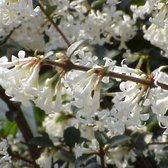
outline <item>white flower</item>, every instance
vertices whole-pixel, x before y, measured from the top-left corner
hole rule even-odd
[[[13,33],[11,37],[12,41],[13,42],[17,43],[21,46],[27,50],[32,51],[38,50],[39,51],[44,51],[45,47],[44,33],[43,35],[43,33],[47,25],[44,25],[43,27],[44,22],[44,18],[40,11],[37,11],[35,16],[33,16],[22,21],[22,23]]]
[[[109,164],[112,163],[110,164],[114,164],[118,167],[116,168],[123,168],[127,166],[127,163],[128,165],[126,158],[127,160],[127,158],[130,154],[129,149],[127,148],[118,146],[118,147],[113,148],[109,149],[105,157],[107,163]]]
[[[48,113],[60,112],[63,111],[66,113],[71,111],[70,108],[71,106],[69,102],[71,99],[71,94],[72,94],[70,89],[66,87],[64,87],[63,83],[61,78],[63,77],[60,73],[57,74],[50,78],[47,78],[43,85],[42,83],[38,91],[38,95],[35,100],[34,99],[35,104]],[[65,100],[62,99],[62,97],[64,94]],[[67,103],[63,103],[63,101],[67,101]]]
[[[53,160],[52,155],[53,154],[49,153],[46,149],[44,152],[42,152],[40,156],[36,161],[37,164],[40,165],[41,168],[50,168],[52,164],[52,158]]]
[[[70,126],[73,126],[73,118],[69,116],[72,114],[67,114],[66,116],[66,114],[62,112],[63,113],[58,113],[50,114],[46,117],[43,123],[43,125],[45,128],[51,139],[54,139],[56,137],[62,137],[63,135],[64,129],[65,129]]]
[[[124,49],[122,48],[126,49],[127,47],[125,43],[127,41],[131,39],[135,36],[137,28],[136,29],[135,22],[132,20],[131,20],[130,16],[124,14],[119,11],[117,11],[119,12],[115,14],[117,15],[118,14],[119,15],[115,18],[120,20],[116,22],[115,22],[111,25],[111,29],[113,29],[114,33],[115,33],[114,38],[120,41],[121,41],[119,48],[120,49]]]
[[[84,47],[82,47],[74,51],[73,55],[72,56],[71,61],[75,64],[83,65],[91,67],[93,67],[97,66],[98,62],[98,57],[94,55],[93,56],[92,49],[86,46]]]
[[[2,32],[2,36],[4,36],[8,34],[12,29],[17,27],[23,20],[29,18],[33,15],[34,15],[33,5],[32,0],[21,0],[15,1],[1,0],[0,5],[0,30],[5,30],[3,31]]]
[[[115,98],[114,96],[113,101],[114,105],[111,110],[111,115],[109,116],[111,119],[111,126],[113,131],[118,133],[123,132],[124,132],[125,128],[125,126],[137,126],[141,125],[141,121],[147,120],[149,116],[149,114],[142,114],[143,109],[149,106],[150,105],[145,102],[146,94],[146,86],[144,85],[138,84],[134,82],[128,81],[124,82],[120,82],[120,88],[121,92],[117,92]],[[132,76],[143,79],[147,77],[139,70],[128,68],[122,61],[122,67],[115,66],[113,71],[121,74],[125,74],[131,76]]]
[[[125,59],[121,62],[121,66],[114,66],[113,71],[114,72],[121,74],[123,74],[139,78],[145,78],[146,75],[143,74],[141,70],[137,69],[129,68],[125,63]],[[119,79],[115,79],[120,81],[122,80]]]
[[[140,59],[140,53],[132,53],[130,52],[132,51],[128,50],[123,54],[123,58],[125,58],[126,62],[127,63],[131,63],[136,61],[136,59],[137,61],[139,57]]]
[[[5,166],[6,163],[10,163],[11,161],[11,155],[10,157],[7,151],[8,147],[7,141],[8,140],[4,139],[0,142],[0,154],[1,156],[0,161],[0,165],[4,164]]]
[[[76,159],[77,158],[83,155],[83,154],[87,154],[92,153],[92,152],[93,151],[88,148],[84,147],[83,148],[84,144],[81,144],[81,146],[75,145],[75,149],[74,150]]]
[[[83,154],[87,154],[96,153],[99,149],[99,145],[96,139],[92,139],[91,144],[90,143],[88,148],[84,147],[84,143],[83,142],[80,146],[76,144],[75,147],[74,151],[75,153],[76,158],[77,158],[83,155]]]
[[[144,38],[148,40],[154,45],[158,47],[163,50],[163,56],[168,57],[168,50],[167,43],[168,35],[167,37],[168,27],[168,21],[167,17],[168,11],[167,3],[162,3],[158,1],[154,3],[153,4],[153,8],[154,12],[152,13],[152,17],[148,20],[152,23],[151,24],[147,29],[145,26],[143,27],[144,31]]]
[[[147,0],[143,6],[131,5],[130,7],[133,12],[133,17],[135,21],[138,17],[139,18],[144,19],[145,14],[149,14],[154,10],[155,6],[159,6],[155,4],[157,3],[155,2],[158,2],[158,0]]]
[[[1,58],[0,63],[0,69],[2,69],[2,71],[0,74],[1,78],[0,83],[5,90],[6,94],[11,97],[12,97],[11,100],[18,101],[27,104],[29,100],[33,100],[36,95],[37,95],[38,85],[38,79],[40,66],[39,65],[39,64],[41,60],[42,59],[33,57],[24,58],[24,52],[20,51],[22,52],[19,52],[19,58],[12,56],[12,60],[10,63],[5,57]]]
[[[85,115],[89,117],[90,119],[90,113],[97,111],[98,108],[99,110],[100,102],[100,80],[97,74],[94,73],[94,69],[92,69],[87,72],[85,72],[78,76],[73,79],[70,80],[70,86],[72,87],[72,91],[75,99],[73,103],[76,107],[83,111],[83,115]]]

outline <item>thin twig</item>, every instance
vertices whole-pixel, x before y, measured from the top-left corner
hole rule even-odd
[[[0,42],[0,47],[2,47],[8,40],[12,35],[14,32],[16,28],[12,29],[8,35],[3,39],[4,40]]]
[[[68,46],[72,45],[71,44],[67,38],[58,26],[54,21],[46,12],[46,11],[40,1],[38,1],[38,5],[43,13],[51,23],[54,27],[59,33],[62,37]]]
[[[21,25],[20,23],[18,26],[13,28],[10,32],[0,43],[0,47],[4,45],[6,42],[7,44],[7,42],[12,35],[16,29],[18,29]]]

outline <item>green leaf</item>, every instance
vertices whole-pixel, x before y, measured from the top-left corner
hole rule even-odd
[[[145,5],[146,1],[147,0],[131,0],[130,5],[134,5],[141,6]]]
[[[80,138],[80,131],[74,127],[68,127],[64,132],[64,136],[63,134],[65,144],[71,148],[72,148],[76,145],[75,144],[79,142]]]
[[[125,142],[130,140],[132,138],[126,135],[118,135],[113,137],[112,137],[109,142],[110,142],[111,146],[114,147],[123,143],[125,143]]]
[[[146,149],[147,145],[145,141],[145,135],[144,134],[136,133],[133,135],[133,142],[134,146],[137,150],[142,151]]]
[[[94,9],[98,9],[102,7],[102,5],[107,1],[105,0],[96,0],[98,1],[94,1],[91,5],[92,8]]]
[[[52,141],[50,140],[48,136],[38,136],[33,138],[29,141],[30,146],[31,145],[32,145],[44,147],[50,147],[54,146]]]
[[[46,116],[45,112],[38,107],[36,106],[34,106],[34,111],[35,119],[37,123],[37,125],[42,126],[42,122],[43,122]]]
[[[163,150],[168,152],[168,143],[167,146],[164,147]]]
[[[95,130],[94,135],[95,137],[99,143],[100,146],[102,147],[108,143],[109,139],[105,133],[104,132],[96,131]]]
[[[167,168],[168,162],[168,157],[165,156],[164,158],[160,158],[160,161],[158,167],[161,168]]]
[[[147,131],[152,133],[152,137],[153,139],[157,139],[158,137],[162,135],[165,130],[166,129],[161,128],[158,123],[156,119],[154,119],[148,124],[147,129]]]
[[[47,6],[46,12],[49,17],[53,12],[54,12],[57,7],[56,5],[52,6]]]
[[[101,168],[101,166],[97,163],[91,163],[87,165],[87,168]]]
[[[71,115],[67,115],[63,112],[60,112],[59,116],[57,117],[56,122],[64,122],[73,117]]]
[[[3,136],[6,137],[10,134],[11,135],[15,136],[17,131],[17,126],[16,122],[12,121],[12,122],[8,120],[6,120],[3,127],[1,131]]]
[[[57,152],[56,155],[57,158],[63,161],[70,162],[74,163],[75,162],[75,158],[73,154],[74,153],[67,152],[69,151],[61,150]]]

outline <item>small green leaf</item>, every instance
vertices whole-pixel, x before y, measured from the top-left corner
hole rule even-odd
[[[168,151],[168,143],[167,146],[166,145],[163,149],[163,151]]]
[[[112,147],[114,147],[123,143],[125,143],[125,142],[130,140],[131,138],[129,136],[125,135],[118,135],[113,137],[112,137],[109,142],[110,143]]]
[[[38,107],[36,106],[34,106],[34,111],[35,119],[37,123],[37,125],[42,126],[42,122],[43,122],[46,116],[45,112]]]
[[[101,166],[97,163],[91,163],[87,165],[87,168],[101,168]]]
[[[102,147],[108,143],[109,139],[105,133],[104,132],[96,131],[95,130],[94,135],[95,137],[99,143],[100,146]]]
[[[53,146],[53,142],[50,140],[48,136],[38,136],[33,138],[29,141],[30,146],[31,145],[32,145],[44,147],[49,147]]]
[[[147,145],[145,141],[145,135],[143,134],[137,133],[133,135],[133,140],[134,146],[137,150],[141,151],[146,149]]]
[[[134,5],[141,6],[145,5],[146,1],[147,0],[131,0],[130,5]]]
[[[147,127],[147,131],[152,133],[153,136],[152,137],[153,139],[157,139],[158,137],[162,135],[165,130],[166,129],[161,128],[158,123],[156,119],[152,119],[154,120],[150,122]]]
[[[57,7],[56,5],[52,6],[47,6],[46,12],[49,17],[53,12],[54,12]]]
[[[6,120],[3,127],[1,131],[3,136],[6,137],[10,134],[11,135],[15,136],[17,131],[17,126],[16,122],[12,121],[12,122],[8,120]]]
[[[67,115],[63,112],[60,112],[60,115],[57,117],[56,122],[64,122],[72,117],[71,115]]]
[[[79,142],[80,138],[80,131],[74,127],[68,127],[64,132],[64,136],[63,134],[65,144],[71,148],[72,148],[76,145],[75,144]]]
[[[96,0],[98,1],[94,1],[91,5],[92,8],[94,9],[98,9],[102,7],[102,5],[107,1],[105,0]]]

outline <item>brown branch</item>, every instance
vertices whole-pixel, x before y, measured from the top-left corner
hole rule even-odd
[[[14,29],[10,31],[10,32],[0,43],[0,47],[1,47],[7,42],[14,32],[15,31],[15,27]]]
[[[30,155],[34,162],[37,158],[38,158],[40,154],[38,148],[35,146],[30,145],[28,144],[29,142],[33,137],[33,135],[29,126],[23,114],[21,108],[20,110],[20,105],[17,103],[13,103],[15,102],[10,101],[10,97],[8,97],[5,93],[5,91],[0,88],[0,97],[6,102],[8,107],[12,112],[16,113],[16,117],[13,119],[16,121],[17,125],[21,132],[27,144]],[[38,167],[37,165],[36,167]]]
[[[16,29],[18,29],[21,25],[20,23],[18,26],[13,28],[10,32],[0,43],[0,47],[4,45],[6,42],[7,44],[7,42],[10,38]]]
[[[103,76],[109,77],[116,78],[126,81],[130,81],[138,83],[149,86],[150,87],[158,87],[154,84],[154,80],[152,78],[151,80],[147,79],[143,79],[131,76],[110,71],[105,71],[107,72],[103,72]],[[62,67],[64,70],[68,71],[72,70],[87,71],[93,69],[90,67],[83,66],[79,65],[76,65],[69,61],[66,62],[66,61],[63,63],[51,61],[49,60],[45,60],[45,61],[41,63],[44,64],[49,65]],[[168,90],[168,85],[167,85],[163,83],[157,82],[157,85],[161,87],[163,89]],[[96,70],[95,69],[95,73],[100,73],[101,69],[100,68]]]
[[[105,168],[105,158],[104,160],[105,154],[103,149],[104,148],[100,146],[100,150],[98,155],[99,155],[100,158],[101,168]]]
[[[51,17],[50,19],[50,17],[46,12],[46,11],[43,6],[41,2],[39,1],[38,0],[38,5],[43,13],[51,23],[54,27],[59,33],[69,47],[71,44],[67,38],[58,26],[54,21]]]

